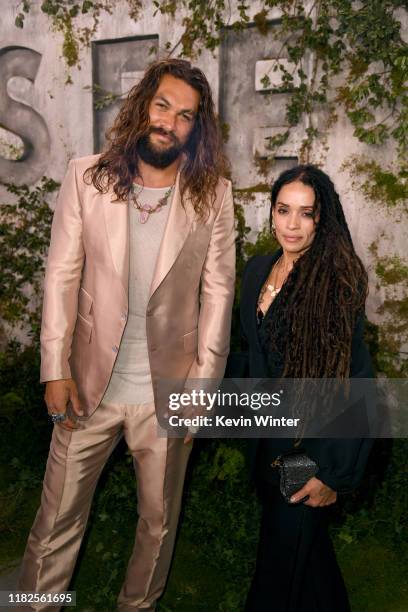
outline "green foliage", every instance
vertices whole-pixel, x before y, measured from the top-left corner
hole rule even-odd
[[[153,2],[156,7],[156,13],[168,14],[175,18],[177,10],[185,14],[182,23],[184,29],[182,35],[177,43],[171,47],[170,54],[174,53],[181,46],[181,55],[191,58],[195,58],[200,55],[203,47],[212,51],[218,47],[221,41],[223,30],[225,26],[225,14],[228,6],[224,0],[213,0],[209,2],[205,2],[201,0],[157,0]],[[240,12],[242,17],[239,25],[249,20],[244,7]]]
[[[364,157],[351,156],[341,167],[348,170],[353,180],[352,186],[356,189],[360,189],[367,200],[371,203],[373,202],[391,209],[401,209],[408,213],[407,203],[408,199],[408,165],[402,161],[394,170],[390,167],[382,167],[375,160],[371,160]]]
[[[29,437],[33,437],[32,427],[35,428],[38,414],[35,406],[42,404],[43,389],[39,382],[38,376],[40,361],[38,346],[23,346],[12,340],[0,354],[0,402],[1,408],[0,419],[3,431],[9,423],[15,425],[20,419],[24,419],[25,423],[24,427],[28,425],[27,431]],[[20,440],[14,439],[11,447],[16,449],[26,447],[29,438]]]
[[[33,188],[8,184],[6,189],[18,199],[12,204],[2,203],[0,210],[0,236],[1,240],[0,259],[0,266],[2,273],[2,292],[0,298],[0,316],[10,327],[25,326],[32,335],[38,338],[39,328],[39,308],[41,301],[41,284],[43,279],[44,265],[44,258],[49,245],[52,214],[48,204],[48,196],[56,191],[58,183],[44,176],[39,185]]]
[[[320,134],[320,112],[323,105],[330,115],[326,128],[334,121],[336,104],[342,105],[355,129],[355,137],[368,144],[380,144],[391,138],[397,142],[401,153],[407,146],[407,105],[406,84],[408,65],[405,45],[400,34],[401,24],[395,16],[395,8],[405,8],[405,3],[396,1],[363,3],[358,5],[345,0],[328,0],[312,4],[307,14],[303,3],[295,3],[290,0],[264,1],[261,10],[252,18],[262,35],[270,35],[283,42],[282,46],[293,65],[288,69],[282,66],[277,56],[273,70],[280,69],[283,89],[291,91],[286,113],[288,124],[295,127],[306,114],[309,127],[303,150],[306,155],[314,138]],[[203,48],[214,50],[220,43],[226,27],[242,30],[250,20],[248,13],[249,6],[236,3],[240,20],[230,24],[230,8],[221,0],[210,2],[181,0],[169,2],[155,2],[157,10],[175,17],[177,9],[188,13],[183,22],[184,32],[177,44],[171,48],[171,54],[181,45],[180,55],[196,57]],[[272,34],[268,22],[269,11],[277,8],[282,11],[281,21]],[[309,79],[303,68],[304,57],[311,53],[312,63]],[[266,73],[262,80],[265,88],[270,88],[270,78]],[[294,75],[299,77],[300,84],[294,88]],[[341,84],[337,83],[342,74]]]
[[[391,257],[385,257],[377,259],[376,269],[376,273],[383,283],[387,285],[392,285],[403,282],[403,281],[408,282],[408,266],[404,264],[400,257],[395,256]]]
[[[408,548],[408,523],[406,509],[408,505],[408,491],[406,486],[407,472],[405,457],[408,450],[408,439],[399,439],[393,441],[390,449],[390,441],[383,440],[376,443],[365,479],[365,485],[361,490],[344,501],[343,512],[341,519],[334,530],[336,537],[345,544],[350,544],[368,537],[380,537],[397,550],[401,547],[401,553],[406,559]],[[377,453],[385,463],[380,470],[374,453]],[[383,474],[380,481],[377,474],[382,470]],[[370,492],[369,487],[376,483]]]
[[[393,13],[398,6],[403,7],[403,2],[384,2],[377,0],[373,2],[352,3],[347,0],[327,0],[312,5],[312,9],[306,15],[303,3],[275,2],[283,11],[281,36],[297,35],[294,42],[284,41],[289,57],[295,64],[290,74],[298,73],[301,84],[296,88],[287,109],[287,118],[290,125],[296,125],[305,113],[308,117],[309,125],[320,134],[319,113],[322,103],[331,113],[330,122],[335,111],[334,103],[343,105],[355,130],[354,135],[360,140],[369,144],[379,144],[390,138],[394,138],[402,150],[406,142],[407,120],[406,116],[407,98],[403,84],[406,77],[406,64],[400,60],[407,52],[400,34],[401,25]],[[305,55],[311,51],[313,66],[310,71],[310,82],[308,85],[302,67]],[[315,135],[311,133],[307,139],[309,146]],[[341,84],[336,83],[341,74]],[[332,93],[338,91],[334,100]]]
[[[370,246],[370,251],[373,256],[377,278],[377,290],[383,287],[385,298],[377,311],[381,316],[381,323],[377,326],[372,325],[370,331],[370,344],[374,358],[376,370],[392,378],[406,377],[408,373],[408,360],[403,348],[408,341],[408,312],[406,292],[404,288],[408,277],[408,267],[405,261],[396,255],[391,255],[380,257],[378,251],[378,241],[374,241]],[[383,168],[374,160],[353,156],[342,166],[349,171],[352,179],[352,188],[361,190],[368,203],[387,208],[387,212],[407,214],[408,188],[407,180],[408,174],[407,164],[402,161],[395,169],[390,167]]]
[[[22,517],[22,500],[32,496],[33,490],[38,491],[42,481],[45,461],[47,456],[51,426],[43,400],[43,388],[39,381],[39,352],[37,346],[23,347],[12,341],[0,355],[0,446],[2,450],[2,461],[0,467],[0,539],[16,537],[12,534],[20,528]]]
[[[279,244],[270,232],[268,227],[264,227],[257,235],[256,243],[247,242],[244,248],[245,253],[248,259],[256,255],[267,255],[272,253],[279,248]]]
[[[116,94],[110,91],[105,90],[103,87],[98,84],[94,84],[93,86],[87,86],[83,88],[86,90],[90,90],[94,97],[94,103],[93,105],[95,110],[101,110],[110,106],[119,99],[123,97],[126,94]]]
[[[127,0],[128,8],[129,12],[129,16],[132,20],[136,21],[139,19],[141,12],[143,8],[143,1],[141,0]]]
[[[112,0],[44,0],[41,4],[41,11],[49,17],[54,30],[61,33],[63,37],[62,53],[68,67],[79,65],[80,46],[89,46],[93,35],[97,32],[101,14],[105,13],[112,14],[116,3]],[[24,0],[22,4],[22,12],[19,12],[15,20],[15,25],[20,28],[24,28],[25,15],[32,9],[30,0]],[[138,20],[142,6],[142,0],[127,0],[129,11],[129,17],[134,20]],[[81,25],[84,17],[89,17],[89,25]]]
[[[200,542],[200,555],[204,564],[215,567],[223,575],[225,582],[225,591],[220,596],[219,610],[224,612],[242,609],[245,595],[249,587],[248,578],[254,569],[256,546],[258,535],[260,511],[253,492],[250,488],[246,473],[244,455],[244,443],[240,441],[213,441],[201,453],[198,462],[195,466],[186,501],[183,527],[185,535],[191,541]]]
[[[371,352],[374,358],[376,370],[391,378],[405,378],[408,374],[408,363],[407,354],[403,349],[408,341],[408,299],[406,295],[406,290],[408,275],[408,267],[401,258],[395,255],[380,257],[378,253],[378,242],[373,242],[370,246],[370,251],[374,259],[376,272],[378,280],[377,289],[380,289],[380,281],[385,294],[383,302],[377,310],[382,319],[380,325],[370,325],[368,336]]]
[[[404,321],[395,323],[393,317],[389,315],[389,312],[385,311],[386,319],[379,325],[371,324],[367,326],[367,341],[376,371],[384,375],[388,378],[408,378],[408,360],[406,356],[406,352],[402,351],[402,346],[407,338],[407,300],[404,300],[405,312],[403,313]],[[388,307],[388,301],[386,301],[386,307]],[[392,309],[392,301],[390,305]],[[398,306],[400,301],[397,301]]]
[[[62,33],[63,37],[62,52],[68,67],[73,67],[79,63],[79,55],[80,45],[89,45],[92,36],[97,30],[101,11],[105,11],[111,13],[112,10],[109,2],[105,2],[82,0],[82,2],[76,2],[73,0],[45,0],[41,5],[42,12],[49,16],[54,30]],[[77,24],[79,16],[90,14],[92,18],[92,26],[79,27]]]
[[[268,137],[266,146],[268,150],[272,152],[274,151],[287,142],[290,132],[289,130],[285,130],[287,131],[277,134],[272,137]]]
[[[370,341],[376,369],[387,376],[393,378],[406,377],[408,373],[408,360],[403,348],[408,341],[408,312],[406,290],[408,275],[408,267],[406,262],[400,257],[396,255],[389,255],[381,257],[378,252],[378,241],[374,241],[369,249],[374,260],[375,270],[377,277],[376,289],[383,288],[385,295],[381,305],[377,310],[382,319],[378,326],[371,325],[370,332]],[[387,213],[403,215],[408,212],[407,204],[408,198],[408,169],[406,163],[402,161],[394,167],[382,167],[374,160],[353,156],[341,167],[348,170],[352,179],[352,186],[355,190],[359,189],[369,203],[386,209]]]
[[[23,28],[24,24],[25,15],[30,12],[31,4],[30,0],[23,0],[23,1],[20,5],[22,10],[18,13],[15,19],[15,23],[16,27],[21,28]]]

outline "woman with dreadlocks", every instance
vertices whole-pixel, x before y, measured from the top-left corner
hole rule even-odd
[[[282,173],[272,187],[270,220],[272,230],[281,247],[275,254],[251,258],[244,271],[241,289],[241,323],[244,336],[248,344],[249,376],[253,378],[367,378],[373,375],[369,354],[363,341],[364,309],[367,290],[367,274],[354,248],[339,197],[330,178],[322,171],[312,165],[301,165]],[[293,448],[294,439],[276,439],[249,440],[253,458],[253,471],[263,510],[256,569],[246,604],[245,612],[344,612],[350,609],[344,584],[328,532],[326,507],[336,502],[338,493],[353,489],[361,478],[371,445],[368,439],[304,439],[301,444],[307,455],[317,463],[318,472],[286,503],[279,491],[279,473],[270,466],[276,457]]]

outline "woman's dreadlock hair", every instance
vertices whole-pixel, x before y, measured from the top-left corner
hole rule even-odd
[[[149,126],[149,105],[164,75],[170,75],[187,83],[200,94],[200,102],[193,129],[184,150],[185,160],[181,170],[181,200],[187,192],[195,210],[200,217],[206,216],[214,202],[217,183],[221,176],[225,174],[228,164],[222,150],[222,140],[215,112],[210,86],[203,72],[185,60],[171,58],[154,62],[146,71],[142,80],[131,89],[112,127],[107,134],[108,145],[94,166],[86,170],[84,177],[87,183],[92,183],[99,192],[106,193],[111,185],[118,201],[126,201],[134,179],[138,173],[137,160],[137,142],[147,133]]]
[[[361,261],[355,251],[339,197],[331,180],[323,171],[311,165],[300,165],[282,173],[272,187],[271,200],[270,223],[279,192],[284,185],[298,181],[313,188],[315,195],[314,216],[317,220],[315,237],[310,247],[295,263],[277,299],[277,313],[265,321],[262,342],[267,353],[282,348],[284,367],[283,376],[293,378],[348,378],[350,369],[352,336],[357,316],[363,313],[368,285],[367,274]]]

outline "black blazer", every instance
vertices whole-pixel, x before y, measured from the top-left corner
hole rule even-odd
[[[272,267],[283,251],[279,249],[275,254],[264,256],[256,256],[249,260],[244,270],[241,285],[240,314],[243,342],[247,345],[245,350],[240,354],[231,355],[229,375],[239,377],[264,378],[279,377],[282,372],[271,372],[259,340],[256,314],[258,295]],[[358,485],[362,477],[373,441],[369,439],[332,439],[304,439],[301,444],[306,451],[320,466],[316,477],[338,492],[351,490]],[[364,317],[360,316],[357,320],[352,340],[351,377],[370,378],[374,376],[370,355],[363,339],[364,325]],[[281,453],[292,448],[294,439],[269,439],[262,441],[263,454],[266,450],[267,456],[263,459],[269,462]],[[248,444],[248,458],[250,471],[253,477],[260,439],[249,439]],[[273,309],[269,314],[273,317]]]

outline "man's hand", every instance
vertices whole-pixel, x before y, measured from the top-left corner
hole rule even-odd
[[[46,382],[45,402],[47,406],[48,413],[59,413],[66,414],[68,401],[71,402],[73,412],[79,416],[83,416],[83,412],[80,405],[76,384],[72,378]],[[70,431],[78,429],[78,425],[72,419],[68,418],[57,424]]]
[[[310,496],[307,500],[303,502],[305,505],[313,507],[322,507],[330,505],[336,502],[338,493],[313,476],[304,486],[291,497],[291,503],[296,503],[306,496]]]
[[[204,416],[209,416],[214,413],[214,409],[208,410],[206,405],[199,404],[198,406],[190,404],[183,407],[182,416],[184,418],[192,418]],[[190,444],[195,436],[201,427],[190,425],[184,438],[184,444]],[[185,393],[189,393],[186,390]]]
[[[187,406],[189,407],[184,407],[183,412],[183,418],[192,418],[203,415],[205,412],[205,408],[202,407],[196,408],[191,405]],[[191,426],[187,428],[187,432],[184,438],[184,444],[187,445],[191,443],[193,439],[195,434],[199,432],[199,427]]]

